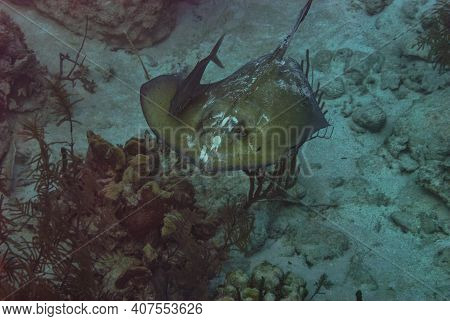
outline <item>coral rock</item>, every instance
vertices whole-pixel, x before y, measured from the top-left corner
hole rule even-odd
[[[419,223],[417,219],[409,212],[401,211],[396,212],[392,213],[390,217],[393,223],[397,226],[405,233],[409,232],[413,233],[417,233],[419,229]]]
[[[281,281],[283,274],[282,270],[278,267],[271,264],[267,262],[263,262],[257,266],[254,270],[252,275],[251,282],[252,286],[258,288],[262,287],[267,290],[274,290],[278,286]]]
[[[242,300],[247,301],[258,301],[259,299],[260,293],[258,289],[254,288],[246,288],[241,291],[241,296]]]
[[[151,170],[149,166],[150,160],[149,156],[140,154],[130,160],[128,166],[123,175],[123,179],[122,179],[124,183],[131,183],[129,184],[139,183],[143,179],[149,176]]]
[[[449,273],[450,269],[450,247],[446,247],[440,250],[436,254],[434,258],[434,264],[441,267]]]
[[[381,12],[394,1],[392,0],[363,0],[367,14],[371,16],[374,15],[378,14]]]
[[[118,183],[113,182],[112,180],[110,183],[106,185],[104,189],[102,191],[103,196],[108,200],[111,201],[117,201],[120,197],[122,193],[124,188],[124,184],[122,182]]]
[[[319,50],[315,55],[312,60],[313,66],[318,70],[324,72],[328,70],[330,66],[330,64],[333,58],[333,52],[329,50]]]
[[[124,147],[124,150],[127,156],[129,156],[133,157],[139,154],[145,154],[147,153],[147,149],[143,141],[137,138],[133,138],[126,142],[126,143]]]
[[[32,4],[37,10],[60,23],[75,33],[83,33],[87,16],[89,19],[89,35],[106,42],[117,48],[129,48],[129,43],[124,33],[125,31],[138,49],[150,46],[162,40],[169,35],[175,25],[175,2],[162,0],[139,0],[131,1],[127,0],[111,1],[107,1],[95,0],[91,1],[79,0],[34,0],[27,3]]]
[[[439,161],[429,161],[419,169],[417,177],[417,183],[444,201],[447,206],[450,207],[450,168],[446,167],[445,164]]]
[[[151,232],[151,231],[160,227],[163,219],[163,215],[160,210],[151,208],[145,208],[131,215],[124,220],[124,224],[126,227],[130,235],[136,238],[140,238],[146,235]]]
[[[339,98],[345,94],[345,87],[343,79],[341,77],[337,77],[333,82],[326,86],[322,88],[322,89],[324,93],[324,97],[328,99],[335,99]]]
[[[191,205],[195,203],[195,190],[191,182],[186,179],[177,178],[173,178],[164,184],[162,187],[166,190],[173,193],[173,200],[179,204],[186,205]]]
[[[173,235],[178,229],[178,222],[180,222],[183,218],[183,214],[177,211],[172,211],[164,216],[163,226],[161,230],[161,236],[164,237],[169,237]]]
[[[225,284],[231,285],[236,288],[238,289],[242,289],[248,286],[249,278],[247,274],[246,274],[241,270],[237,270],[231,272],[227,274],[225,282],[227,283]]]
[[[104,140],[101,136],[97,135],[91,131],[87,131],[87,135],[89,146],[87,161],[92,164],[94,169],[97,168],[104,170],[106,172],[109,170],[118,171],[124,168],[126,161],[125,155],[122,149]]]
[[[173,195],[173,193],[168,192],[161,189],[158,183],[154,181],[151,181],[147,183],[138,191],[138,197],[141,203],[143,203],[155,200],[157,197],[161,200],[169,200]]]
[[[402,153],[399,158],[400,163],[400,167],[402,171],[407,172],[413,172],[417,169],[419,168],[419,163],[412,158],[411,157],[410,155],[406,153]]]
[[[450,101],[450,91],[446,91],[436,92],[436,94],[424,96],[415,102],[401,114],[394,126],[394,130],[390,140],[403,139],[408,138],[407,145],[412,157],[416,160],[444,160],[450,153],[450,141],[448,138],[448,121],[450,118],[450,110],[446,102]]]
[[[48,95],[44,78],[47,74],[47,70],[39,64],[33,51],[28,48],[25,42],[23,33],[7,14],[0,10],[0,122],[6,110],[17,112],[26,112],[35,110],[43,106]]]
[[[386,115],[383,109],[376,104],[369,104],[371,105],[361,106],[355,109],[352,114],[352,119],[355,123],[363,128],[367,129],[372,132],[378,132],[382,130],[386,123]]]
[[[385,90],[388,89],[392,90],[396,90],[400,87],[401,79],[400,75],[396,72],[390,70],[382,73],[381,77],[381,81],[380,85],[381,89]]]
[[[218,289],[219,297],[222,298],[218,300],[221,300],[226,297],[233,298],[231,299],[236,300],[238,297],[238,291],[234,286],[230,285],[225,285],[225,286]]]

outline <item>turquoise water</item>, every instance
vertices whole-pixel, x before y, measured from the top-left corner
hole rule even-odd
[[[82,3],[68,9],[49,0],[36,5],[0,1],[0,7],[23,32],[22,43],[18,31],[0,51],[0,58],[16,67],[0,65],[2,101],[0,105],[3,217],[14,219],[14,199],[24,202],[32,197],[40,206],[47,192],[55,206],[38,208],[13,221],[25,228],[0,225],[4,231],[0,251],[19,263],[40,249],[49,254],[32,275],[24,275],[23,269],[17,268],[17,281],[1,274],[2,297],[40,300],[50,293],[60,299],[152,299],[382,300],[446,300],[450,295],[449,131],[449,98],[448,47],[430,48],[425,40],[438,36],[448,42],[448,27],[438,19],[448,16],[448,2],[442,0],[440,12],[434,1],[314,1],[280,62],[304,61],[303,77],[307,65],[306,49],[310,52],[308,83],[321,83],[329,131],[319,132],[295,151],[299,169],[298,179],[268,195],[257,195],[257,186],[252,190],[248,174],[257,180],[257,169],[266,171],[265,187],[270,185],[271,162],[259,162],[245,173],[237,166],[211,174],[203,170],[228,138],[233,146],[248,148],[251,135],[241,133],[260,128],[265,115],[276,119],[277,128],[298,127],[303,116],[292,112],[284,97],[306,92],[294,66],[279,78],[295,89],[252,81],[264,78],[265,68],[251,74],[240,83],[215,96],[212,87],[188,86],[189,99],[198,99],[200,93],[209,99],[185,109],[202,119],[178,114],[182,121],[206,128],[223,111],[233,113],[216,123],[233,133],[202,136],[207,152],[200,146],[194,158],[174,143],[155,128],[162,121],[159,112],[151,110],[145,119],[141,105],[141,85],[161,75],[177,74],[180,82],[209,54],[221,35],[226,34],[217,54],[224,68],[209,64],[201,80],[202,84],[218,83],[258,57],[273,53],[289,34],[306,0],[265,1],[201,1],[177,1],[172,5],[158,6],[159,0],[128,8],[98,5],[95,13],[90,13],[85,41],[86,9]],[[26,175],[34,167],[33,156],[43,152],[23,134],[24,122],[37,116],[49,144],[49,161],[74,171],[74,175],[60,171],[49,189]],[[66,252],[56,250],[44,242],[59,230],[72,231],[76,218],[86,225],[81,238],[57,240]],[[83,98],[66,112],[43,77],[61,80],[73,101]],[[94,286],[79,290],[53,272],[60,267],[74,278],[88,276]],[[29,290],[30,297],[13,297],[24,284],[31,287],[39,281],[47,284],[48,292]],[[239,102],[233,109],[219,105],[228,95]],[[151,96],[164,110],[165,93],[165,89]],[[84,267],[74,270],[81,249],[88,258]],[[149,164],[160,164],[158,175],[147,176]],[[0,35],[13,34],[4,18]],[[290,142],[274,155],[280,158],[295,143]],[[20,252],[20,239],[30,241],[25,252]],[[180,259],[169,259],[171,253],[180,246]],[[189,156],[180,175],[181,156]],[[143,140],[139,144],[128,141],[135,136]],[[229,232],[231,244],[223,250]],[[160,151],[164,139],[168,145],[164,152]],[[26,60],[34,54],[38,62]],[[60,70],[60,53],[65,66]],[[169,130],[180,127],[169,123]],[[311,104],[300,108],[314,109]]]

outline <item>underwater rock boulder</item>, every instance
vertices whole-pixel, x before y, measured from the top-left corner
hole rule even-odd
[[[433,194],[437,196],[444,201],[447,206],[450,207],[450,159],[445,162],[441,162],[434,160],[427,161],[425,165],[420,168],[416,179],[417,183]]]
[[[345,94],[345,85],[343,79],[339,77],[335,79],[335,81],[323,87],[322,90],[326,99],[335,99],[339,98]]]
[[[413,159],[410,155],[406,153],[403,153],[399,155],[400,167],[401,170],[405,172],[413,172],[417,169],[419,168],[419,163]]]
[[[404,233],[410,232],[411,233],[416,233],[418,232],[420,227],[420,223],[418,219],[408,211],[403,210],[401,211],[397,211],[391,214],[390,217],[392,223],[398,227]]]
[[[448,274],[450,270],[450,247],[446,246],[448,247],[446,247],[442,249],[437,252],[434,258],[434,263],[435,265],[443,268]]]
[[[43,106],[47,98],[48,94],[45,84],[44,78],[47,74],[46,68],[40,65],[33,51],[28,48],[25,42],[24,35],[17,24],[4,12],[0,10],[0,114],[6,113],[6,111],[15,112],[26,112],[35,110]]]
[[[450,114],[447,103],[450,99],[450,93],[444,90],[433,95],[424,95],[421,99],[417,100],[401,114],[394,126],[391,136],[387,138],[385,145],[391,156],[400,162],[401,168],[411,172],[416,170],[416,182],[421,186],[444,201],[449,207],[450,203],[450,161],[449,157],[450,153],[450,142],[448,138],[448,133]]]
[[[341,256],[350,248],[350,242],[346,235],[339,231],[326,227],[313,225],[297,230],[297,234],[292,237],[290,241],[295,247],[297,252],[304,256],[308,265],[314,265],[325,260],[332,260]]]
[[[126,0],[112,1],[107,1],[95,0],[91,1],[77,0],[34,0],[29,2],[41,13],[55,20],[73,32],[80,34],[84,32],[86,19],[89,18],[89,31],[88,35],[101,40],[117,48],[129,48],[129,43],[125,32],[138,49],[150,46],[162,40],[167,37],[175,26],[175,1],[153,0],[140,0],[130,1]]]
[[[388,6],[394,1],[392,0],[364,0],[363,2],[365,6],[365,9],[368,15],[372,16],[380,13]]]
[[[386,123],[386,115],[383,109],[374,103],[369,105],[362,105],[355,108],[352,114],[352,119],[357,125],[374,133],[378,132],[382,130]]]
[[[322,72],[326,72],[329,68],[334,55],[332,51],[324,49],[325,50],[319,50],[314,56],[312,60],[313,66],[318,70]]]
[[[403,145],[415,160],[422,164],[427,160],[444,160],[450,154],[450,142],[448,138],[448,133],[450,114],[447,101],[450,101],[450,92],[445,90],[433,95],[427,95],[417,100],[401,114],[394,126],[393,132],[389,140],[392,141],[398,140],[404,142]]]
[[[401,82],[401,77],[398,73],[391,70],[392,69],[387,69],[381,74],[381,78],[380,87],[383,90],[389,89],[393,91],[399,89]]]

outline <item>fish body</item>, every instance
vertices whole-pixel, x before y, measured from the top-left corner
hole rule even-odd
[[[283,57],[293,34],[305,17],[312,3],[310,0],[303,8],[293,30],[273,53],[269,53],[251,61],[223,80],[199,88],[200,80],[193,88],[201,89],[189,96],[185,105],[171,113],[171,107],[186,82],[180,74],[160,76],[144,84],[141,88],[141,103],[144,115],[149,125],[158,137],[181,154],[189,158],[201,168],[208,171],[227,170],[252,170],[276,163],[291,150],[299,147],[315,133],[329,125],[323,114],[317,98],[317,93],[314,92],[302,67],[295,59]],[[178,100],[176,104],[180,107],[184,101]]]

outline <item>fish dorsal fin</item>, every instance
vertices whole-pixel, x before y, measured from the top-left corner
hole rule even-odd
[[[194,68],[188,76],[184,80],[180,85],[174,97],[171,102],[171,105],[169,111],[172,115],[177,115],[182,112],[193,99],[201,93],[203,88],[204,89],[208,87],[200,83],[202,79],[205,71],[210,61],[214,62],[218,66],[221,68],[224,68],[224,66],[218,57],[217,54],[223,41],[225,33],[217,42],[209,55],[205,58],[198,62]]]
[[[223,34],[214,47],[211,52],[208,58],[218,66],[223,69],[224,68],[225,68],[223,64],[220,60],[217,55],[218,51],[219,50],[225,36],[225,34]]]
[[[283,41],[276,49],[273,53],[271,59],[270,57],[270,61],[279,60],[283,58],[292,40],[294,35],[298,30],[300,25],[306,17],[312,4],[313,0],[308,0],[308,1],[305,6],[304,6],[300,12],[295,25],[294,26],[292,30],[286,37]]]

